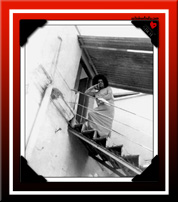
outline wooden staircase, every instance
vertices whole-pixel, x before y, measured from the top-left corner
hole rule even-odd
[[[110,147],[106,147],[106,139],[99,140],[95,140],[95,141],[92,139],[95,131],[92,130],[81,133],[81,129],[82,125],[78,125],[73,128],[69,125],[68,130],[69,128],[69,133],[70,132],[79,138],[80,140],[84,145],[88,151],[88,155],[109,169],[116,174],[121,177],[133,177],[139,174],[141,174],[142,170],[140,169],[139,168],[139,155],[122,155],[122,151],[123,145],[121,145]]]

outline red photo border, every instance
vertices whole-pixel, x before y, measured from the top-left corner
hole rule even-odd
[[[91,14],[87,13],[83,14],[78,13],[64,14],[46,14],[41,13],[33,14],[27,14],[22,13],[13,15],[13,107],[13,180],[13,190],[16,191],[106,191],[163,191],[164,193],[166,187],[165,180],[165,153],[166,113],[165,109],[166,104],[165,93],[166,89],[165,82],[166,75],[165,68],[165,45],[165,14],[159,13],[150,13],[142,14],[134,13],[130,14],[102,13]],[[53,182],[41,184],[36,183],[21,183],[20,180],[20,52],[19,29],[19,21],[22,19],[35,19],[58,20],[131,20],[134,16],[144,17],[146,16],[159,18],[159,37],[158,60],[158,144],[159,166],[159,182],[135,182],[131,183],[113,182],[101,182],[103,183],[95,182],[90,183],[84,182],[74,182],[70,183],[64,182],[53,183]],[[86,2],[82,1],[56,1],[57,2],[45,1],[28,2],[20,1],[2,1],[1,4],[2,20],[1,24],[2,30],[1,36],[2,48],[1,56],[2,62],[1,78],[2,98],[1,96],[2,136],[2,195],[10,195],[9,190],[9,173],[10,169],[9,165],[9,83],[9,13],[10,9],[134,9],[168,9],[169,13],[169,29],[168,31],[169,37],[169,115],[169,186],[173,191],[176,184],[177,174],[177,89],[177,1],[173,2],[167,1],[156,1],[152,4],[148,1],[121,1],[90,1]]]

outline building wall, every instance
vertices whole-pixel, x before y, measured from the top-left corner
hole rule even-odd
[[[101,176],[109,174],[109,171],[103,170],[103,168],[95,161],[88,157],[87,152],[79,140],[71,134],[68,133],[66,120],[58,107],[56,107],[51,97],[51,92],[53,88],[57,88],[62,94],[67,104],[69,104],[71,108],[75,107],[70,103],[75,101],[75,93],[70,90],[74,88],[76,77],[82,52],[79,46],[77,37],[78,33],[74,26],[67,26],[63,27],[57,26],[52,27],[47,25],[42,28],[38,28],[28,40],[28,42],[23,49],[25,53],[26,90],[25,94],[26,118],[26,134],[25,138],[26,146],[25,156],[29,164],[37,173],[46,177],[62,177],[69,176],[73,177],[82,176],[92,176],[96,174]]]
[[[27,101],[27,140],[30,133],[30,131],[34,122],[34,118],[38,110],[45,90],[47,85],[52,81],[52,85],[62,91],[67,101],[71,100],[71,94],[69,93],[69,89],[74,87],[75,80],[80,59],[81,51],[78,45],[77,38],[77,30],[73,27],[56,27],[47,26],[39,29],[30,37],[26,46],[26,82],[28,90],[26,101]],[[33,108],[29,107],[33,105]]]

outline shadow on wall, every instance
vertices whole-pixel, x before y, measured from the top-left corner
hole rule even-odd
[[[69,157],[70,159],[67,173],[69,174],[71,173],[75,176],[80,176],[81,178],[81,175],[84,171],[86,167],[86,165],[88,161],[88,154],[86,149],[80,140],[74,136],[69,132],[70,151],[69,153],[70,157]],[[75,172],[75,173],[72,172],[76,171]]]

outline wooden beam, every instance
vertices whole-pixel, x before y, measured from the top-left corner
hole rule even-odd
[[[88,48],[89,49],[102,50],[114,51],[116,51],[120,52],[118,51],[123,52],[132,52],[142,54],[153,54],[153,51],[138,50],[127,49],[123,49],[108,47],[97,46],[85,45],[81,45],[81,49],[82,47],[86,52]]]
[[[26,154],[25,156],[28,161],[31,159],[33,150],[35,146],[38,136],[40,132],[40,127],[44,124],[45,114],[47,110],[48,106],[49,102],[50,103],[52,89],[53,87],[51,83],[47,88],[44,95],[43,99],[40,106],[32,128],[31,131],[26,147]]]
[[[147,51],[151,51],[153,50],[153,46],[150,39],[148,38],[141,38],[123,37],[112,37],[94,36],[82,36],[82,35],[78,37],[79,42],[83,44],[84,45],[97,46],[108,47],[126,49],[130,49],[139,50],[141,49]]]
[[[90,64],[95,74],[97,74],[97,71],[95,65],[93,63],[93,61],[92,61],[90,56],[88,52],[86,51],[88,50],[83,49],[84,54],[81,55],[85,55],[87,58],[88,63]],[[78,32],[80,35],[78,37],[78,41],[79,39],[81,34],[77,26],[76,27],[76,28]],[[80,46],[84,44],[82,43],[84,42],[80,41],[79,40]]]
[[[114,83],[109,82],[109,84],[111,87],[120,88],[126,90],[128,90],[138,92],[149,94],[153,94],[153,89],[142,88],[140,87],[129,86],[120,84]]]
[[[91,62],[89,62],[89,60],[85,52],[83,50],[82,55],[82,60],[80,61],[83,61],[85,63],[84,68],[88,75],[91,75],[89,77],[93,78],[97,73],[97,71],[94,65],[91,64]],[[87,68],[85,68],[86,65]]]
[[[86,49],[84,50],[89,49],[103,50],[116,51],[127,51],[127,49],[120,49],[109,47],[96,46],[86,45],[81,45],[81,49],[82,48]]]

